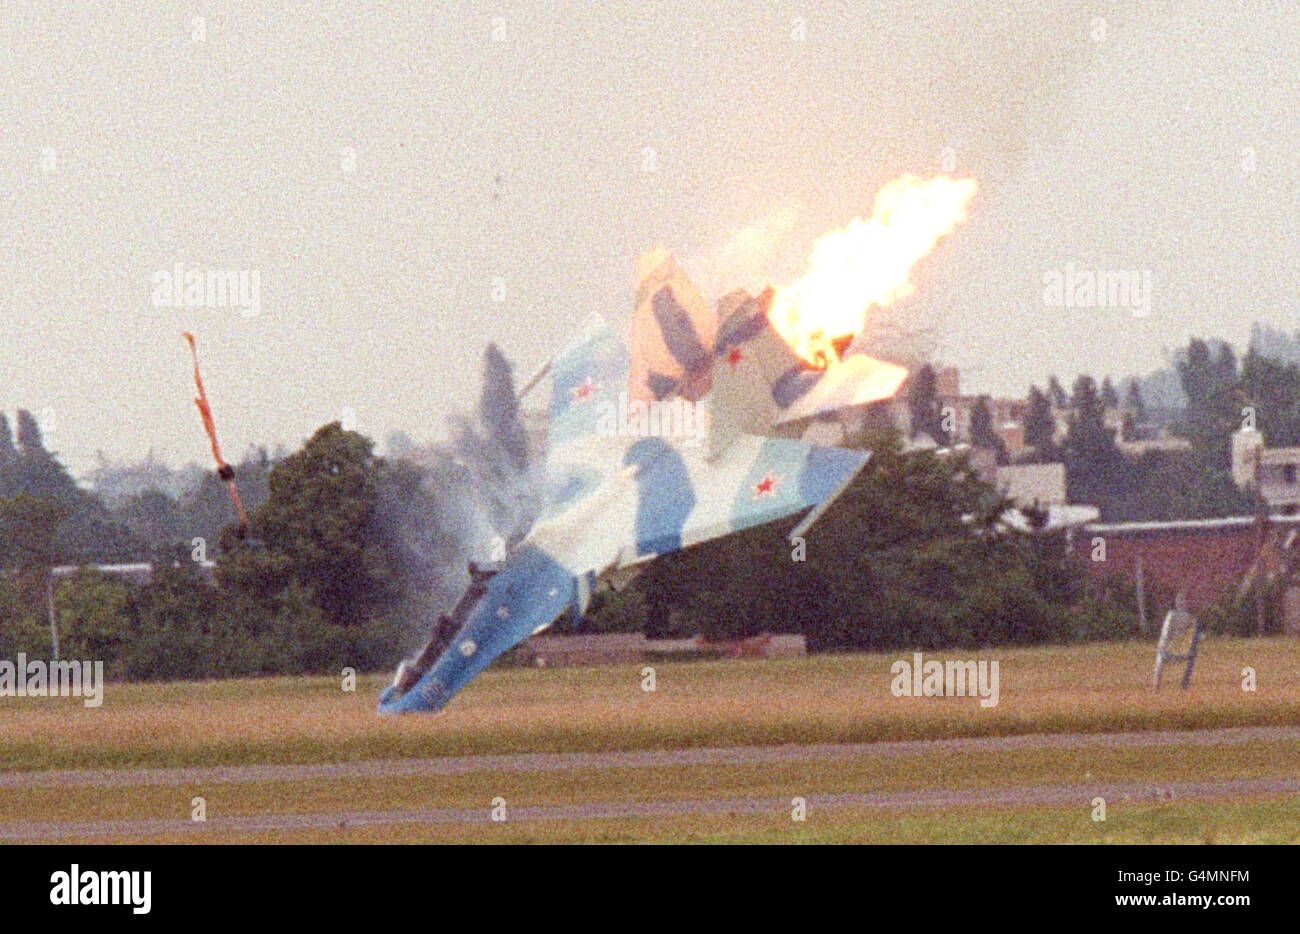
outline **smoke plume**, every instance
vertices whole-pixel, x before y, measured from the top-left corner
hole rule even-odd
[[[395,461],[379,502],[378,519],[401,557],[400,582],[404,596],[402,611],[414,624],[422,639],[430,622],[458,598],[469,581],[467,564],[497,562],[527,534],[541,506],[539,467],[530,462],[527,434],[520,419],[511,364],[494,344],[489,344],[484,357],[482,394],[476,416],[455,418],[450,444],[410,451],[406,459]]]

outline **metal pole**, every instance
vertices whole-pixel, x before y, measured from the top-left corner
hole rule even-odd
[[[47,600],[52,647],[53,661],[59,661],[59,646],[54,604],[53,587],[54,574],[52,568],[47,578]]]
[[[528,394],[543,377],[549,373],[552,361],[548,360],[527,382],[519,392],[517,397],[520,401]]]
[[[1140,553],[1137,557],[1136,570],[1136,582],[1138,606],[1139,630],[1141,634],[1145,635],[1147,631],[1147,627],[1145,609],[1145,594],[1142,555]]]

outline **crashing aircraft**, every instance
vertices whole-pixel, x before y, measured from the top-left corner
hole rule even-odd
[[[470,566],[471,583],[456,605],[436,622],[431,640],[414,659],[404,661],[378,703],[380,713],[437,711],[504,652],[565,616],[580,617],[599,583],[662,555],[747,528],[811,510],[790,536],[802,534],[866,464],[868,452],[815,445],[799,439],[816,416],[893,397],[907,376],[904,368],[860,354],[810,364],[796,355],[767,319],[773,294],[731,293],[712,308],[667,253],[657,250],[642,259],[630,343],[598,319],[548,365],[553,386],[545,461],[548,488],[545,508],[533,526],[496,567]]]

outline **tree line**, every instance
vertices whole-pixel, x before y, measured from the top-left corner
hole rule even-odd
[[[211,473],[180,499],[155,488],[118,497],[113,506],[78,485],[44,444],[36,418],[20,410],[15,432],[0,415],[0,657],[50,651],[46,598],[52,565],[152,560],[154,575],[147,585],[88,570],[55,582],[55,614],[64,656],[100,658],[122,678],[183,678],[389,668],[418,641],[434,616],[455,595],[467,552],[466,531],[486,521],[508,538],[527,525],[528,508],[512,493],[529,465],[517,410],[501,411],[510,376],[503,357],[488,355],[491,391],[485,390],[477,426],[465,424],[459,449],[419,464],[400,456],[378,457],[370,439],[332,423],[277,460],[255,450],[235,468],[251,514],[243,536],[233,527],[224,485]],[[873,451],[869,465],[797,549],[783,538],[795,520],[763,526],[658,559],[626,590],[600,593],[580,625],[586,631],[645,628],[653,635],[700,633],[724,639],[770,630],[805,633],[813,650],[1025,644],[1122,637],[1135,634],[1134,596],[1122,588],[1093,586],[1064,535],[1016,532],[1005,525],[1008,503],[979,478],[965,457],[905,449],[901,434],[878,418],[846,443]],[[1273,360],[1251,350],[1239,364],[1230,350],[1193,340],[1178,368],[1187,404],[1172,427],[1193,449],[1124,455],[1104,417],[1121,397],[1109,381],[1080,376],[1067,394],[1056,379],[1030,391],[1026,435],[1038,458],[1064,461],[1070,500],[1099,505],[1103,519],[1195,518],[1247,514],[1259,504],[1233,487],[1227,469],[1227,442],[1249,408],[1272,444],[1300,443],[1300,364]],[[909,397],[915,430],[937,427],[923,391]],[[1057,444],[1053,410],[1069,409],[1069,428]],[[482,509],[467,500],[476,487],[495,490]],[[1127,408],[1141,422],[1141,397],[1129,386]],[[985,438],[992,425],[981,415],[970,429]]]

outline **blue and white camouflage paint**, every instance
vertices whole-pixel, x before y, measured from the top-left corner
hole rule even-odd
[[[822,372],[801,364],[767,322],[765,304],[747,296],[729,297],[730,312],[721,316],[708,307],[665,253],[641,279],[631,350],[614,329],[597,320],[550,365],[553,386],[546,454],[547,506],[529,533],[507,558],[439,657],[404,694],[392,685],[380,697],[379,712],[436,711],[505,651],[569,613],[582,614],[600,575],[682,548],[821,506],[843,490],[868,459],[867,452],[815,446],[792,438],[767,436],[793,416],[809,417],[830,409],[890,398],[907,376],[904,369],[859,355]],[[610,415],[616,406],[668,399],[683,395],[700,407],[709,440],[610,434]]]

